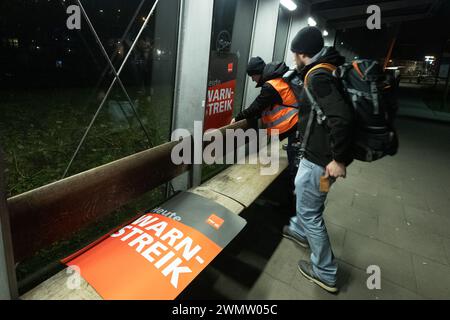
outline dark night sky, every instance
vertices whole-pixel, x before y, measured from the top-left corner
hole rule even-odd
[[[383,24],[381,30],[369,30],[365,27],[355,28],[350,28],[346,30],[341,30],[338,32],[337,43],[343,41],[349,49],[363,57],[372,58],[384,58],[388,51],[390,43],[397,33],[397,40],[391,57],[395,59],[416,60],[423,60],[426,55],[433,55],[437,57],[441,55],[443,47],[447,39],[450,39],[450,0],[447,0],[441,4],[434,16],[425,19],[399,22],[388,25]],[[404,11],[396,13],[399,15],[406,14]]]
[[[448,8],[446,12],[442,12],[442,15],[423,20],[404,22],[401,26],[394,52],[392,57],[399,58],[419,59],[422,60],[425,55],[431,55],[440,56],[442,49],[442,47],[446,40],[450,38],[450,16]]]
[[[430,18],[421,20],[407,21],[401,24],[395,47],[393,53],[393,58],[402,59],[423,60],[426,55],[440,56],[444,45],[447,39],[450,39],[450,1],[445,1],[438,10],[436,15]]]

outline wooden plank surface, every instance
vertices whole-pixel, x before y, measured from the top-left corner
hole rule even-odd
[[[285,151],[279,149],[279,166],[275,173],[270,175],[261,175],[261,169],[268,166],[260,163],[256,164],[238,164],[231,166],[203,184],[202,187],[203,187],[221,194],[238,202],[246,207],[250,206],[258,197],[279,175],[288,165],[287,156]],[[247,163],[250,159],[255,157],[255,155],[251,155],[246,159]],[[282,142],[280,146],[281,149]]]
[[[189,169],[190,165],[174,165],[171,159],[171,150],[178,142],[170,142],[73,176],[8,199],[8,206],[11,218],[11,224],[15,261],[19,262],[51,244],[67,237],[98,218],[110,213],[143,194],[181,174]]]
[[[102,300],[102,298],[89,283],[84,280],[81,276],[77,278],[73,271],[66,268],[47,280],[43,282],[33,289],[21,296],[20,299],[25,300]],[[75,290],[73,285],[77,285],[76,281],[79,281],[79,287]]]
[[[188,191],[195,193],[212,200],[222,205],[234,213],[239,214],[255,200],[279,175],[287,166],[287,159],[285,151],[280,151],[280,161],[278,170],[274,174],[265,176],[259,174],[262,164],[253,164],[233,165],[206,182],[200,186],[191,189]],[[21,296],[21,299],[28,300],[91,300],[102,299],[94,289],[83,279],[81,279],[81,284],[79,289],[72,289],[66,284],[72,282],[73,272],[68,272],[66,268],[51,278],[45,281],[33,289]]]
[[[203,186],[201,186],[188,190],[191,192],[199,195],[216,202],[217,203],[223,206],[232,212],[236,214],[240,214],[245,208],[243,205],[236,201],[228,197],[218,193]]]

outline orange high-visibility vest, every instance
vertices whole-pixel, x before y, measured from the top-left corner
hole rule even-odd
[[[299,104],[293,92],[287,83],[281,78],[271,80],[267,81],[279,94],[282,99],[282,105],[275,105],[269,108],[267,108],[263,111],[261,120],[267,129],[269,134],[271,134],[271,130],[278,129],[280,134],[286,132],[296,125],[298,121],[298,109]],[[297,108],[292,108],[288,106],[293,106]]]

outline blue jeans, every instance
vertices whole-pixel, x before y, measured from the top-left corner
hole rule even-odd
[[[292,217],[290,221],[290,229],[302,237],[308,240],[311,250],[311,260],[314,273],[322,280],[329,284],[336,284],[337,265],[331,246],[323,217],[324,205],[327,195],[327,193],[319,191],[320,178],[324,173],[324,168],[313,163],[303,158],[299,165],[298,171],[295,179],[296,205],[296,216]]]

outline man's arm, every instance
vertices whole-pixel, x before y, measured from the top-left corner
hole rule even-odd
[[[327,117],[327,126],[329,130],[332,156],[335,161],[342,164],[348,164],[352,159],[352,153],[351,153],[353,134],[353,111],[343,97],[331,75],[320,73],[321,74],[312,75],[309,80],[308,87]]]
[[[265,83],[261,88],[261,92],[258,96],[248,108],[243,110],[236,116],[235,120],[238,121],[244,119],[257,118],[261,117],[263,110],[276,104],[282,104],[282,100],[278,92],[269,84]]]

